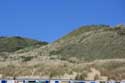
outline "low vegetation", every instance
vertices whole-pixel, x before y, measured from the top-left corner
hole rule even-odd
[[[45,78],[50,79],[48,78],[57,79],[70,79],[87,80],[91,80],[98,79],[103,80],[112,79],[116,80],[125,79],[125,26],[121,25],[113,27],[112,27],[108,25],[93,25],[89,26],[84,26],[72,32],[56,41],[52,43],[47,45],[47,43],[45,42],[41,42],[23,38],[19,37],[0,37],[0,65],[0,70],[1,78],[3,78],[9,76],[15,77],[24,76],[38,76],[41,78]]]
[[[17,36],[13,36],[15,37],[0,37],[0,49],[1,47],[0,52],[13,52],[18,50],[23,49],[27,47],[36,46],[40,45],[41,46],[49,44],[46,42],[42,42],[30,39],[26,38],[24,38]]]

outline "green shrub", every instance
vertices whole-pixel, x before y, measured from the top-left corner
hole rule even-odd
[[[21,56],[23,62],[26,62],[31,60],[32,58],[33,60],[33,56]]]

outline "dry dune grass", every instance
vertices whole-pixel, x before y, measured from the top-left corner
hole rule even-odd
[[[118,26],[114,28],[104,25],[96,25],[92,26],[86,26],[82,27],[79,29],[74,31],[60,39],[52,43],[45,46],[29,49],[28,50],[24,49],[17,51],[13,53],[0,53],[0,74],[1,78],[6,78],[7,76],[14,77],[34,77],[47,78],[51,78],[66,79],[64,78],[71,79],[90,79],[88,80],[100,79],[104,80],[111,79],[117,80],[121,79],[125,79],[125,27],[123,26]],[[6,56],[3,55],[8,55]]]
[[[92,62],[86,63],[71,63],[64,61],[57,60],[57,61],[52,60],[37,62],[33,64],[33,61],[26,62],[24,63],[16,63],[18,62],[11,64],[5,65],[0,67],[0,70],[1,78],[4,78],[8,76],[13,77],[24,77],[28,76],[32,77],[47,78],[47,79],[51,78],[66,79],[64,78],[71,79],[76,79],[93,80],[98,79],[102,80],[113,79],[117,80],[121,79],[125,79],[125,60],[123,59],[115,60],[115,59],[110,60],[112,59],[108,60],[101,60],[97,61],[97,60]],[[120,60],[121,62],[118,61]],[[30,63],[32,62],[32,64]]]

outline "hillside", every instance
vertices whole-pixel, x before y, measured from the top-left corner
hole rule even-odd
[[[65,36],[59,40],[55,42],[55,43],[59,45],[61,47],[57,50],[55,50],[51,51],[51,54],[54,55],[59,55],[61,58],[66,59],[73,57],[79,58],[82,59],[82,58],[87,61],[89,61],[101,59],[106,59],[121,58],[125,58],[125,47],[124,49],[125,43],[125,28],[124,26],[112,27],[105,25],[94,25],[92,26],[84,26],[79,29],[72,32]]]
[[[1,35],[0,40],[0,52],[13,52],[18,50],[23,49],[27,47],[33,47],[31,46],[42,45],[40,46],[45,45],[48,43],[46,42],[42,42],[30,39],[17,36],[11,37],[2,37]]]
[[[121,25],[113,27],[106,25],[91,25],[89,26],[83,26],[79,28],[50,44],[36,48],[32,49],[28,51],[22,50],[24,51],[17,51],[13,53],[9,53],[7,57],[3,59],[1,57],[0,64],[1,65],[0,70],[1,78],[7,78],[7,76],[14,77],[27,77],[25,76],[44,78],[49,79],[47,78],[56,79],[78,79],[93,80],[97,79],[104,80],[112,79],[116,80],[125,79],[125,26]],[[10,71],[12,72],[7,72]]]

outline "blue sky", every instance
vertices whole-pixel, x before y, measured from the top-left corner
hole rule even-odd
[[[27,37],[39,40],[43,40],[46,41],[51,42],[61,37],[82,25],[97,24],[108,24],[113,26],[119,24],[125,24],[125,0],[0,0],[0,36],[20,36]]]

